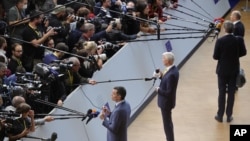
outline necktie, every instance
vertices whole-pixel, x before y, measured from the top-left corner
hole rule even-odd
[[[165,68],[163,72],[163,76],[167,73],[168,69],[169,68]]]

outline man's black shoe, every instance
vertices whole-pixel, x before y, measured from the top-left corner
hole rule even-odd
[[[232,115],[231,117],[227,117],[227,122],[231,122],[233,119]]]
[[[220,118],[217,114],[215,117],[215,121],[216,120],[219,122],[223,122],[223,120],[221,116]]]

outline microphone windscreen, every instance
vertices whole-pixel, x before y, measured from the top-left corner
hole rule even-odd
[[[55,141],[57,138],[57,133],[55,132],[53,132],[51,136],[51,141]]]
[[[155,72],[158,73],[160,72],[160,69],[156,69]]]
[[[87,115],[91,114],[92,113],[92,109],[90,109],[87,111]]]

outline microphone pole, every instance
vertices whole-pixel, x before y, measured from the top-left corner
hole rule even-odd
[[[38,46],[43,48],[48,49],[55,51],[62,52],[62,53],[77,57],[85,60],[92,61],[86,57],[80,56],[79,55],[64,51],[56,49],[57,48],[52,48],[42,45],[38,45]],[[31,44],[33,43],[26,41],[16,38],[12,37],[10,37],[7,35],[0,35],[2,37],[3,37],[16,40],[24,43]]]
[[[214,19],[209,17],[208,17],[203,14],[200,13],[191,9],[184,6],[180,4],[177,4],[178,6],[191,11],[204,17],[212,21]]]
[[[214,19],[213,15],[212,17],[210,13],[205,10],[193,0],[190,1],[192,2],[202,10],[207,14],[213,19]]]
[[[97,84],[100,83],[104,83],[115,82],[126,81],[130,81],[143,80],[148,81],[153,79],[149,78],[136,78],[134,79],[128,79],[114,80],[100,81],[96,82]]]
[[[185,14],[194,18],[201,20],[205,22],[210,23],[210,21],[208,21],[199,17],[193,15],[182,11],[181,10],[173,9],[171,10],[173,10],[183,14]]]
[[[131,15],[125,14],[121,12],[119,12],[112,10],[109,9],[110,12],[115,13],[121,15],[123,15],[124,17],[124,15],[136,20],[137,21],[147,22],[154,25],[157,25],[157,22],[156,22],[149,20],[138,17],[135,17]],[[86,6],[87,6],[89,5],[81,2],[77,2],[76,0],[76,3],[82,4]],[[95,6],[93,7],[101,9],[101,7]]]
[[[55,7],[46,11],[34,16],[23,19],[13,24],[7,26],[6,28],[10,28],[8,27],[16,25],[22,22],[35,17],[43,14],[51,12],[56,9],[69,5],[76,2],[76,0],[73,0],[61,6],[57,7]]]
[[[70,112],[82,115],[82,116],[86,116],[87,115],[83,113],[72,109],[67,108],[62,106],[57,106],[59,105],[50,102],[39,99],[35,99],[34,101],[39,103],[54,107],[55,108],[56,108]]]

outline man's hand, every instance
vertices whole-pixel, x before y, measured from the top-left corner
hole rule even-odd
[[[88,82],[89,84],[94,85],[96,84],[96,81],[92,79],[89,79]]]
[[[55,119],[51,116],[45,116],[44,118],[45,122],[49,122],[54,120]]]

